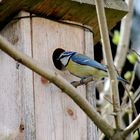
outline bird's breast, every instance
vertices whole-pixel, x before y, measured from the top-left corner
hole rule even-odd
[[[71,60],[69,60],[69,62],[66,68],[70,73],[76,76],[81,78],[84,77],[88,76],[92,76],[96,77],[100,79],[107,75],[107,73],[103,71],[93,67],[86,65],[82,65],[75,62]]]

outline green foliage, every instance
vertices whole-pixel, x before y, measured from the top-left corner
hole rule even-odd
[[[138,140],[139,136],[138,131],[135,131],[134,135],[133,133],[133,140]]]
[[[127,80],[130,80],[132,76],[132,71],[128,71],[124,74],[124,78]]]
[[[114,33],[112,40],[112,42],[116,45],[118,45],[120,37],[120,34],[118,30],[115,30]]]
[[[129,93],[131,97],[134,95],[134,94],[131,90]]]
[[[136,62],[138,58],[137,54],[134,52],[132,53],[127,55],[127,59],[128,59],[130,63],[134,65]]]

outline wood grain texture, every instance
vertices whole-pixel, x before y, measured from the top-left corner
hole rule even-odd
[[[17,68],[17,62],[12,59],[1,51],[0,52],[0,63],[1,67],[0,72],[0,111],[0,119],[1,117],[0,126],[0,139],[3,140],[7,139],[10,140],[20,140],[27,139],[34,140],[35,134],[34,110],[33,93],[33,89],[32,72],[28,69],[21,65]],[[25,20],[27,21],[21,20],[18,22],[12,22],[5,27],[1,32],[1,34],[7,38],[14,46],[30,56],[31,56],[31,42],[30,38],[31,33],[30,28],[30,24],[29,19]],[[28,15],[30,14],[24,13],[20,13],[19,16],[24,15]]]
[[[24,66],[20,65],[19,68],[19,87],[21,94],[21,109],[22,113],[21,124],[20,128],[23,124],[23,131],[21,127],[20,132],[23,133],[24,133],[23,138],[25,140],[35,140],[36,135],[35,134],[35,116],[34,103],[34,99],[33,86],[34,88],[33,81],[33,72]],[[19,32],[21,40],[20,43],[20,48],[22,52],[32,57],[32,52],[31,33],[30,18],[28,19],[23,19],[19,21],[20,26],[20,30]],[[29,16],[30,14],[25,12],[21,12],[19,16]]]
[[[5,139],[9,139],[11,140],[16,138],[19,133],[19,129],[21,118],[21,94],[19,94],[18,74],[18,70],[16,68],[16,62],[4,53],[1,50],[0,52],[0,111],[0,120],[1,118],[0,125],[0,139],[4,140]],[[0,33],[5,37],[13,44],[14,44],[16,48],[18,45],[17,41],[18,39],[18,31],[17,33],[18,24],[10,24]]]
[[[34,80],[35,102],[36,124],[36,136],[37,140],[60,140],[64,139],[65,140],[87,140],[87,118],[85,114],[81,110],[68,96],[64,94],[55,86],[51,83],[45,82],[47,83],[42,82],[41,77],[35,74],[34,75]],[[66,25],[61,24],[51,21],[40,18],[32,19],[33,47],[33,58],[39,61],[44,67],[53,69],[53,70],[58,72],[68,80],[72,81],[76,79],[75,77],[70,75],[67,71],[65,72],[58,71],[54,66],[52,60],[52,55],[53,51],[57,48],[63,48],[67,50],[73,50],[78,51],[83,53],[84,43],[84,30],[80,29]],[[85,96],[85,87],[78,87],[78,89],[84,98]]]
[[[94,47],[93,40],[93,34],[87,30],[85,30],[85,46],[84,53],[88,56],[92,58],[94,58],[94,50],[93,45]],[[96,109],[96,99],[95,86],[95,82],[91,82],[87,84],[86,89],[86,97],[87,99],[93,107],[94,108]],[[88,118],[87,119],[87,140],[98,140],[99,138],[99,133],[97,128],[95,124]]]
[[[56,20],[67,20],[72,21],[86,25],[87,25],[91,26],[94,32],[94,39],[95,45],[100,39],[99,31],[95,7],[95,2],[90,0],[21,0],[3,0],[0,5],[0,29],[1,29],[12,19],[15,14],[21,10],[25,10],[42,17],[51,19]],[[107,18],[109,29],[116,25],[117,22],[121,20],[121,18],[125,15],[128,10],[126,3],[125,3],[121,0],[105,0],[105,5]]]

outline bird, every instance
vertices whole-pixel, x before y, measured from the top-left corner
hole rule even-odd
[[[53,61],[55,65],[55,67],[58,62],[59,64],[59,69],[62,70],[66,69],[67,70],[73,75],[82,79],[92,76],[97,80],[100,80],[105,77],[108,77],[108,67],[105,65],[98,62],[92,58],[89,57],[83,54],[73,51],[66,51],[62,49],[58,48],[60,49],[56,49],[53,54]],[[120,76],[119,76],[116,78],[120,81],[125,82],[123,83],[128,83],[127,81]],[[61,64],[61,68],[60,66]]]

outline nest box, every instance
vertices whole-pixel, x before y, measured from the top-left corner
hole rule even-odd
[[[14,16],[21,10],[24,10],[42,17],[51,19],[56,20],[66,20],[76,22],[81,24],[90,26],[92,29],[94,33],[94,43],[96,44],[99,40],[99,31],[97,18],[94,0],[21,0],[1,0],[0,5],[0,29],[2,29],[12,18]],[[128,8],[125,2],[121,0],[105,0],[105,5],[107,20],[108,24],[108,28],[111,29],[117,22],[121,20],[121,18],[125,15],[128,10]]]

